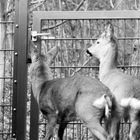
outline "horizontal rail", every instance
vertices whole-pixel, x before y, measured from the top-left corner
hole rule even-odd
[[[9,105],[5,104],[1,104],[0,107],[12,107],[12,104],[7,104]]]
[[[76,124],[81,124],[82,126],[83,122],[78,121],[80,122],[72,122],[72,121],[67,124],[69,124],[78,125]],[[131,124],[131,122],[127,122],[121,121],[121,124]],[[45,122],[42,122],[38,123],[38,125],[44,125],[48,123]],[[61,124],[65,123],[66,122],[62,122]],[[101,123],[104,124],[104,122]]]
[[[13,79],[13,77],[0,77],[0,79]]]
[[[46,39],[42,38],[42,40],[96,40],[98,38],[44,38]],[[140,38],[140,37],[123,37],[119,38],[116,39],[120,40],[139,40]]]
[[[5,49],[0,49],[0,51],[13,51],[15,50]]]
[[[50,68],[54,69],[55,68],[99,68],[99,66],[51,66]],[[121,65],[116,67],[121,68],[140,68],[140,65],[125,65],[123,66]]]
[[[58,68],[75,68],[73,69],[78,68],[99,68],[99,66],[51,66],[49,67],[53,69]],[[119,65],[121,66],[117,66],[117,68],[140,68],[140,65]],[[31,63],[31,61],[28,61],[28,63]],[[10,77],[11,79],[13,78],[11,77]],[[0,78],[1,80],[1,76]],[[8,78],[9,78],[9,77],[8,76]]]
[[[46,19],[49,20],[61,20],[65,21],[72,20],[114,20],[118,19],[122,20],[127,19],[127,20],[136,19],[140,19],[140,11],[134,10],[115,10],[111,11],[79,11],[46,11],[34,11],[33,14],[33,31],[37,31],[39,34],[41,27],[41,21]]]
[[[33,13],[33,17],[36,16],[34,17],[39,17],[39,19],[54,19],[58,20],[58,19],[62,20],[75,19],[98,19],[96,20],[101,19],[112,19],[110,20],[115,19],[140,19],[140,11],[134,10],[115,10],[111,11],[85,11],[87,12],[83,11],[66,11],[68,12],[62,11],[34,11]]]
[[[14,24],[14,21],[0,21],[0,24]]]
[[[70,122],[67,124],[84,124],[81,122]],[[38,125],[44,125],[48,123],[45,122],[40,122],[42,123],[38,123]],[[59,123],[62,124],[66,122],[64,122]]]

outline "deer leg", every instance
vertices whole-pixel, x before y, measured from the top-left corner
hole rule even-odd
[[[47,130],[45,139],[43,140],[50,140],[53,136],[54,131],[56,124],[56,117],[54,117],[50,116],[48,120]]]
[[[93,120],[91,121],[86,125],[94,136],[95,136],[100,140],[109,140],[109,138],[107,138],[107,133],[104,129],[100,124],[99,122],[98,124],[98,120]]]
[[[109,135],[111,140],[119,140],[119,136],[120,122],[118,119],[119,118],[113,118],[109,119],[110,120],[106,119],[104,120],[105,128],[105,129]]]
[[[129,139],[132,140],[136,140],[136,130],[139,124],[140,123],[136,120],[132,121],[132,122],[129,135]]]
[[[104,123],[105,129],[106,130],[109,135],[110,133],[111,121],[107,119],[104,119]]]
[[[119,140],[120,136],[119,133],[120,127],[120,120],[118,123],[117,121],[116,128],[115,140]]]
[[[132,109],[130,112],[130,117],[131,125],[129,135],[129,139],[132,140],[138,140],[139,138],[138,137],[140,136],[139,133],[140,125],[140,121],[139,117],[140,115],[140,111],[136,109]]]
[[[63,140],[63,137],[64,131],[67,125],[67,123],[63,122],[62,122],[59,127],[58,132],[58,136],[59,140]]]
[[[113,140],[119,140],[119,132],[120,124],[120,120],[118,118],[114,117],[113,119],[112,117],[110,128],[109,132],[110,130],[109,134],[110,132],[110,138]]]

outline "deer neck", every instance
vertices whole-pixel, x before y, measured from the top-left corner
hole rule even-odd
[[[117,55],[116,57],[117,53],[116,54],[115,50],[111,49],[113,50],[109,50],[104,57],[100,59],[100,62],[99,75],[100,80],[103,81],[103,80],[106,75],[107,74],[112,70],[116,69],[117,67]]]
[[[30,70],[31,83],[33,91],[33,94],[38,103],[39,103],[39,96],[41,91],[41,87],[44,82],[48,81],[53,79],[52,73],[50,68],[49,67],[49,66],[42,65],[42,66],[41,65],[37,67],[32,67]],[[40,68],[41,66],[42,68]]]

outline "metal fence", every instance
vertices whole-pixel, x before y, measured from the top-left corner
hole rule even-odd
[[[26,92],[27,83],[26,79],[27,75],[27,64],[26,62],[27,58],[26,53],[27,43],[26,39],[27,39],[27,1],[23,0],[17,1],[19,0],[16,0],[12,2],[10,6],[8,5],[9,10],[7,15],[7,10],[4,11],[4,15],[2,15],[3,17],[0,22],[0,140],[10,140],[16,138],[14,139],[21,140],[25,140],[25,135],[26,131],[25,129],[26,123],[25,119],[26,113]]]
[[[13,29],[14,24],[11,20],[10,22],[0,21],[0,25],[4,30],[5,33],[6,31],[4,38],[0,42],[2,42],[3,45],[0,50],[1,64],[0,63],[1,69],[0,83],[1,89],[0,97],[1,95],[0,104],[0,139],[2,140],[6,140],[11,137],[12,133],[12,106],[13,88],[13,65],[14,47],[14,42],[13,35],[14,31],[10,29]]]
[[[120,46],[119,47],[119,55],[118,60],[120,64],[118,67],[119,68],[126,73],[136,76],[138,78],[140,78],[140,44],[140,13],[135,11],[96,11],[92,12],[34,12],[33,17],[33,31],[36,31],[42,39],[41,44],[41,49],[42,53],[46,53],[49,49],[55,46],[59,46],[59,52],[54,62],[51,67],[55,78],[61,78],[74,75],[75,73],[79,73],[84,75],[93,77],[98,78],[98,66],[99,62],[94,58],[88,61],[89,57],[86,55],[85,51],[90,45],[92,41],[95,41],[98,36],[102,33],[104,29],[104,25],[109,21],[114,25],[115,34],[119,41]],[[87,129],[84,127],[80,121],[75,121],[77,122],[70,123],[67,128],[65,132],[65,138],[69,140],[70,139],[91,139],[91,136]],[[47,123],[40,114],[39,119],[39,139],[42,139],[45,135]],[[120,132],[121,137],[123,140],[127,139],[127,135],[129,130],[130,123],[124,124],[122,121]],[[31,111],[31,115],[37,110],[33,107]],[[34,120],[39,118],[33,117],[33,121]],[[35,130],[32,132],[32,127],[30,129],[33,134]],[[48,36],[44,36],[45,33]],[[37,133],[38,129],[36,127]]]
[[[98,61],[94,58],[90,60],[85,51],[90,45],[92,41],[96,40],[99,34],[102,33],[105,24],[109,21],[113,24],[115,29],[115,33],[119,40],[120,47],[119,48],[119,60],[120,64],[119,66],[124,72],[135,76],[140,79],[140,12],[136,11],[124,11],[126,12],[118,11],[105,11],[98,12],[95,11],[91,12],[35,12],[33,15],[33,26],[32,30],[40,33],[42,39],[41,44],[42,50],[41,48],[42,53],[46,53],[49,49],[55,46],[59,46],[59,52],[56,58],[51,67],[55,78],[65,77],[74,75],[76,72],[81,74],[98,78]],[[27,112],[27,122],[25,125],[25,121],[21,122],[22,120],[22,103],[19,107],[20,101],[24,97],[22,90],[22,79],[19,78],[27,77],[26,72],[21,75],[20,69],[26,65],[25,59],[26,60],[24,56],[26,49],[23,52],[23,48],[22,44],[26,44],[25,42],[21,42],[22,39],[25,39],[25,35],[23,35],[23,29],[20,28],[25,25],[26,20],[23,19],[17,20],[15,24],[12,22],[0,22],[0,26],[4,26],[6,27],[10,26],[13,30],[16,23],[17,30],[15,36],[16,40],[18,37],[18,42],[14,42],[13,35],[14,31],[10,33],[8,32],[4,42],[4,44],[0,52],[3,57],[3,74],[0,78],[3,84],[1,96],[2,95],[0,106],[0,139],[6,140],[14,136],[13,134],[16,134],[17,139],[23,138],[21,132],[16,131],[22,126],[21,130],[24,130],[24,126],[27,125],[27,132],[26,139],[34,140],[41,139],[45,136],[46,131],[47,121],[45,121],[40,113],[38,122],[38,115],[37,117],[38,110],[36,104],[33,99],[30,101],[31,94],[28,91],[28,100],[23,100],[28,105]],[[79,121],[69,123],[65,132],[64,138],[68,140],[75,139],[92,139],[91,135],[86,127]],[[121,127],[120,134],[124,140],[128,133],[130,123],[125,125],[122,121]],[[16,73],[13,77],[14,70],[17,73],[16,69],[20,72],[17,74],[22,76],[16,78]],[[13,95],[20,100],[15,99],[13,104]],[[24,62],[24,66],[23,64],[21,68],[20,62]],[[48,34],[46,36],[42,35],[42,33]],[[24,6],[21,2],[19,6]],[[23,10],[20,14],[25,14]],[[18,53],[18,62],[16,59]],[[20,86],[16,84],[17,80]],[[17,12],[18,19],[20,17]],[[13,85],[13,78],[15,83]],[[30,103],[31,105],[31,111],[30,108]],[[24,3],[24,0],[21,1]],[[21,46],[17,45],[21,44]],[[16,106],[18,103],[18,107]]]

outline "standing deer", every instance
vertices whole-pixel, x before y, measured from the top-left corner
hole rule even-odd
[[[94,136],[101,140],[109,140],[107,131],[102,127],[100,122],[104,118],[109,119],[111,114],[111,110],[115,107],[115,101],[113,96],[108,88],[102,84],[99,80],[84,76],[80,75],[76,75],[67,78],[53,79],[52,75],[51,70],[49,66],[56,55],[58,50],[57,48],[54,48],[47,53],[47,55],[40,55],[37,50],[37,49],[32,42],[31,60],[32,60],[29,72],[33,93],[34,96],[38,104],[41,111],[45,117],[48,121],[48,131],[46,135],[45,140],[49,140],[52,138],[54,130],[56,125],[59,124],[58,135],[59,140],[63,140],[63,134],[68,122],[74,120],[78,117],[89,129]]]
[[[129,120],[132,122],[129,134],[129,139],[132,140],[138,140],[138,135],[136,135],[137,130],[140,125],[140,81],[137,79],[133,77],[122,72],[121,70],[117,69],[117,67],[118,47],[119,47],[117,38],[114,35],[114,31],[113,27],[110,23],[105,26],[105,30],[95,42],[92,46],[87,49],[87,53],[91,55],[89,56],[94,56],[99,59],[100,63],[99,70],[99,77],[100,81],[106,85],[111,91],[114,95],[116,99],[116,101],[118,105],[118,113],[114,115],[111,122],[110,133],[111,137],[113,138],[113,137],[117,140],[119,139],[119,128],[120,118],[124,118],[125,121]]]

